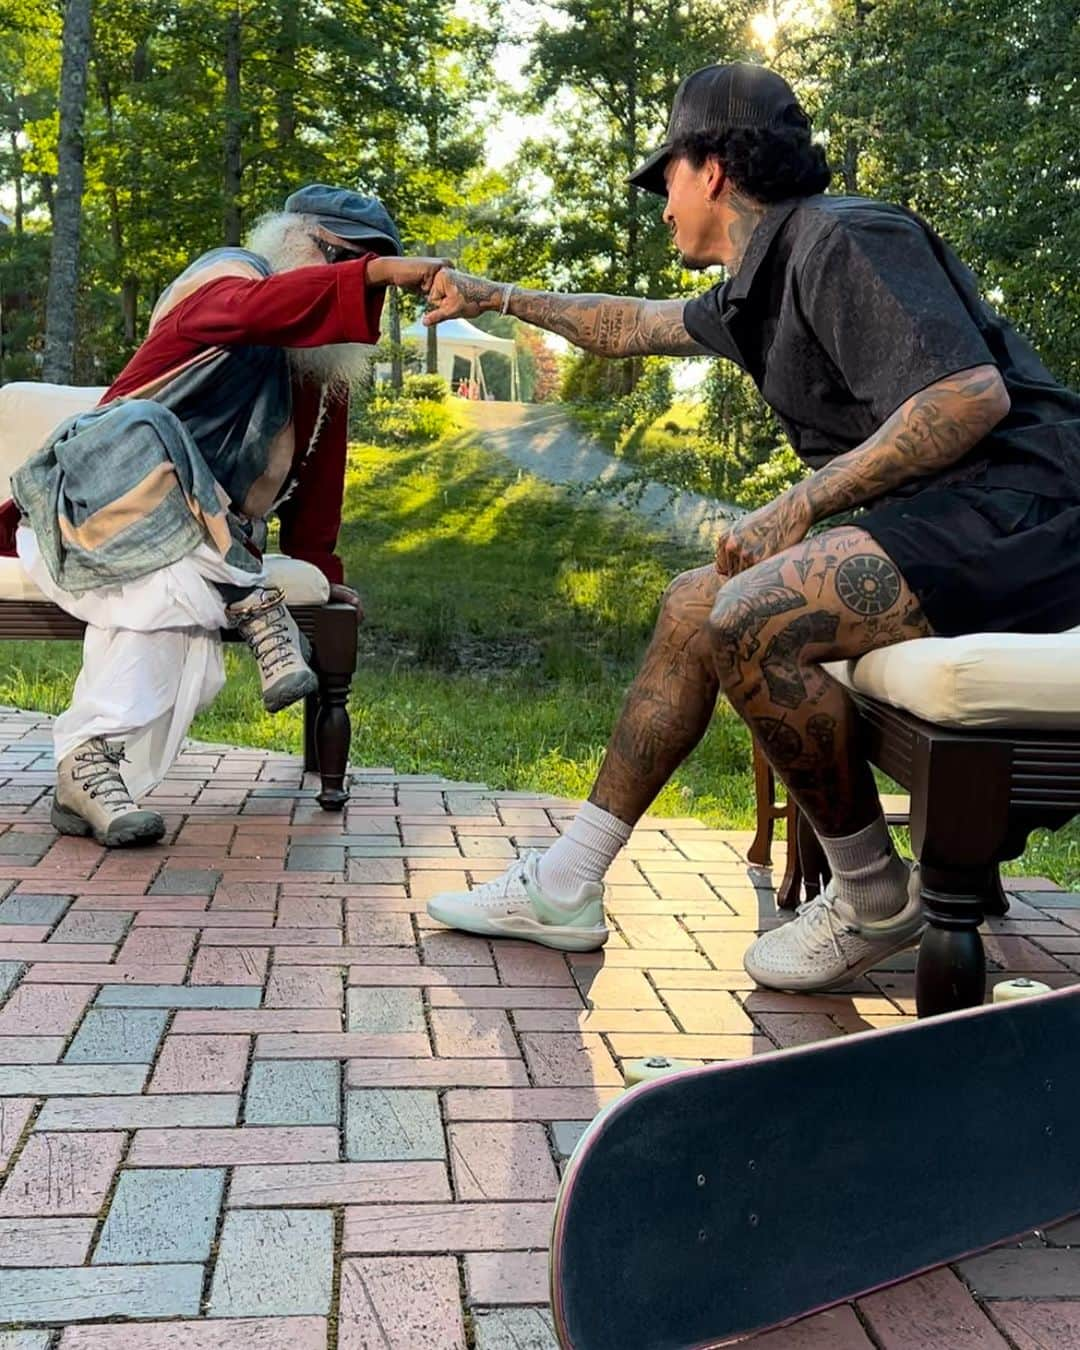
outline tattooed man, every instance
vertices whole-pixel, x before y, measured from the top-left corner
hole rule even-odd
[[[850,699],[821,665],[915,638],[986,630],[1055,631],[1080,623],[1080,399],[1056,383],[1029,346],[979,298],[973,276],[924,222],[906,210],[861,198],[825,195],[830,170],[790,87],[763,68],[728,64],[688,76],[676,95],[666,141],[632,177],[637,185],[666,199],[664,218],[687,267],[725,264],[728,280],[690,302],[532,292],[448,270],[435,279],[429,322],[491,310],[511,313],[605,356],[719,354],[749,372],[813,473],[774,501],[734,522],[719,538],[715,564],[677,577],[664,597],[656,632],[616,727],[590,799],[564,836],[543,856],[531,855],[471,893],[438,896],[428,908],[435,918],[466,931],[524,938],[568,951],[604,943],[602,877],[636,821],[705,732],[720,692],[728,698],[815,827],[834,875],[824,895],[751,946],[744,963],[757,983],[790,991],[833,989],[917,940],[923,925],[918,887],[893,849],[867,761],[857,750]],[[859,506],[859,521],[809,534],[814,525]]]

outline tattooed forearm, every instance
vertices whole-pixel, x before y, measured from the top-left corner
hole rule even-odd
[[[926,388],[902,405],[866,443],[837,458],[789,491],[794,499],[807,504],[815,522],[870,501],[915,478],[939,472],[962,458],[1007,414],[1011,402],[997,367],[986,365],[966,370]]]
[[[709,354],[688,333],[683,322],[684,300],[659,301],[597,294],[571,295],[513,287],[509,300],[509,314],[559,335],[587,351],[606,356],[661,355],[689,356]],[[490,310],[501,310],[509,284],[494,282],[451,269],[448,276],[467,304]]]

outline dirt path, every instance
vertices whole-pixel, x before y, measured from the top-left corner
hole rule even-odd
[[[646,524],[692,547],[700,545],[711,552],[720,523],[740,513],[739,507],[653,481],[643,486],[630,466],[594,445],[557,405],[536,405],[500,402],[465,404],[484,445],[538,478],[559,485],[611,484],[609,489],[594,499],[616,509],[634,511]],[[613,486],[623,480],[629,480],[625,491]]]

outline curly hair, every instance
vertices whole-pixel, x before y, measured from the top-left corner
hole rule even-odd
[[[687,158],[695,168],[701,168],[708,158],[718,157],[728,176],[739,190],[755,200],[770,203],[793,197],[809,196],[824,191],[833,179],[824,149],[811,140],[809,119],[794,107],[786,115],[788,124],[776,129],[740,129],[723,132],[694,133],[678,139],[672,146],[672,154]]]

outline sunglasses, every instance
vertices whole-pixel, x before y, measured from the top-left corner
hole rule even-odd
[[[322,236],[311,235],[309,236],[319,249],[327,263],[333,264],[356,259],[370,253],[375,253],[381,256],[396,256],[396,250],[376,239],[364,240],[362,250],[332,243]]]
[[[354,260],[363,255],[358,251],[343,245],[334,244],[323,237],[314,235],[309,235],[319,249],[327,263],[334,264],[350,260]]]

